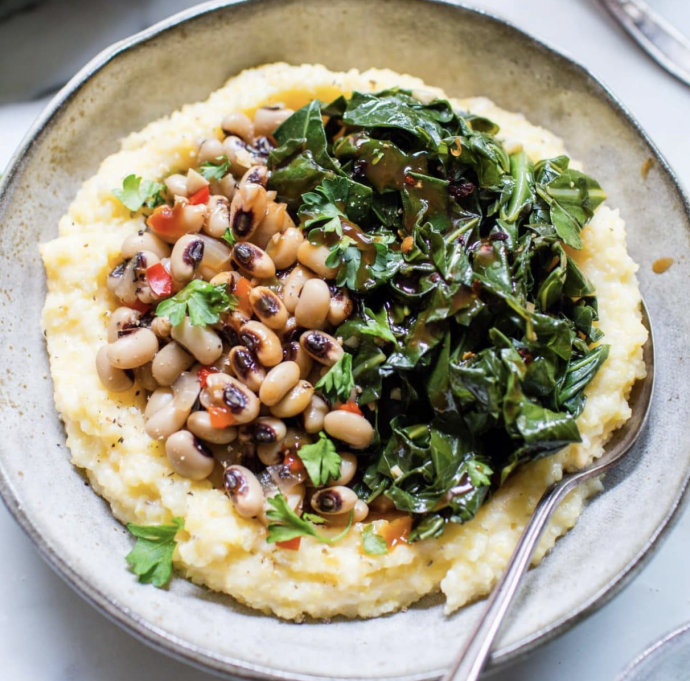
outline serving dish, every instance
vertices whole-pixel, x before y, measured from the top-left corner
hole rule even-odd
[[[4,177],[1,215],[6,303],[1,310],[7,338],[0,366],[6,378],[0,389],[6,408],[0,417],[5,434],[0,465],[2,496],[47,558],[80,592],[128,629],[177,656],[219,671],[254,678],[434,678],[446,663],[462,635],[470,630],[479,610],[470,607],[447,621],[431,599],[403,614],[367,622],[310,623],[299,628],[246,611],[227,599],[177,580],[168,593],[142,588],[117,563],[131,543],[69,463],[64,448],[64,435],[54,411],[43,340],[36,329],[45,291],[35,242],[49,239],[73,192],[124,134],[190,101],[198,100],[242,68],[267,61],[323,62],[332,67],[395,66],[459,94],[483,94],[563,136],[572,154],[606,182],[612,205],[624,206],[631,254],[641,264],[640,281],[659,333],[658,376],[660,393],[674,401],[658,400],[648,433],[620,471],[606,481],[607,493],[594,500],[573,532],[562,541],[540,569],[530,574],[520,603],[506,627],[493,661],[501,665],[557,634],[622,587],[640,567],[677,510],[687,483],[690,454],[679,445],[687,412],[681,340],[689,323],[675,314],[686,267],[681,259],[665,275],[653,275],[650,264],[660,257],[682,253],[688,245],[688,205],[667,166],[625,110],[585,70],[504,23],[480,13],[443,2],[340,2],[256,0],[203,6],[175,18],[109,50],[92,63],[55,99]],[[209,61],[204,45],[242,43],[257,47]],[[424,45],[424,62],[408,47],[412,41]],[[640,175],[649,158],[654,164],[646,179]],[[366,11],[368,31],[362,33],[359,19]],[[501,45],[500,51],[485,51],[488,43]],[[396,41],[372,40],[396,34]]]

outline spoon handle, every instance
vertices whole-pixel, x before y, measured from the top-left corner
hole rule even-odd
[[[480,674],[495,638],[518,589],[523,576],[528,568],[536,546],[552,514],[564,496],[577,484],[574,480],[566,478],[552,487],[542,496],[517,545],[507,569],[490,596],[485,612],[472,634],[468,643],[451,665],[448,672],[443,676],[442,681],[475,681]]]

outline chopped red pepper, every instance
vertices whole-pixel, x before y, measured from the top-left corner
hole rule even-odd
[[[208,407],[207,409],[209,413],[211,426],[214,428],[221,429],[233,426],[237,421],[229,409],[222,407]]]
[[[173,281],[171,276],[161,263],[157,263],[146,269],[146,273],[149,285],[152,291],[158,296],[168,296],[172,294],[173,288]]]
[[[182,203],[176,203],[174,207],[164,205],[157,207],[147,221],[147,225],[157,234],[165,239],[176,240],[187,233],[184,222],[181,220],[183,205]]]
[[[151,306],[144,303],[137,299],[134,303],[127,303],[123,302],[123,305],[139,312],[142,314],[147,314],[151,310]]]
[[[280,548],[296,551],[299,550],[301,542],[301,537],[295,537],[293,539],[281,542],[276,542],[276,546]]]
[[[338,409],[362,416],[363,416],[363,413],[355,401],[349,401],[339,405]]]
[[[237,309],[242,312],[250,316],[252,315],[252,307],[249,298],[249,294],[253,287],[248,279],[241,277],[236,284],[234,290],[234,294],[238,299]]]
[[[208,202],[210,193],[209,185],[203,187],[193,194],[188,198],[189,204],[196,205]]]
[[[213,373],[218,373],[219,371],[216,367],[210,366],[202,366],[197,372],[197,376],[200,382],[201,389],[205,389],[208,376]]]
[[[412,523],[412,518],[409,516],[404,516],[387,523],[377,532],[385,539],[389,550],[390,550],[400,543],[406,543],[411,531]]]
[[[291,472],[296,472],[301,471],[305,469],[304,463],[299,456],[289,451],[284,458],[283,465],[287,465]]]

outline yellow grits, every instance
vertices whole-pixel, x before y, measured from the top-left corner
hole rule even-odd
[[[578,422],[583,441],[550,458],[523,467],[468,524],[448,526],[443,538],[398,546],[385,556],[368,556],[360,553],[362,524],[357,524],[345,539],[329,547],[305,537],[299,551],[287,551],[265,543],[266,529],[256,520],[239,518],[230,500],[207,481],[195,482],[173,474],[162,444],[149,439],[144,430],[145,392],[108,393],[98,380],[94,360],[98,348],[104,343],[109,315],[118,306],[104,284],[107,273],[118,263],[123,238],[145,226],[143,217],[131,213],[110,194],[131,173],[153,180],[184,169],[195,163],[195,139],[220,133],[219,122],[231,111],[252,112],[262,104],[281,102],[296,109],[315,97],[327,101],[354,90],[375,91],[396,85],[436,92],[417,79],[387,70],[333,73],[321,66],[273,64],[245,71],[201,103],[192,104],[124,139],[121,150],[106,159],[95,176],[85,182],[59,225],[59,237],[41,248],[50,287],[43,316],[58,409],[64,420],[73,463],[86,471],[94,489],[108,501],[119,521],[158,524],[180,515],[186,522],[175,553],[175,567],[194,582],[228,593],[249,606],[290,619],[339,615],[371,617],[397,610],[440,588],[446,596],[448,613],[489,592],[504,568],[535,503],[547,486],[561,477],[563,470],[581,467],[602,454],[606,439],[631,415],[626,399],[634,381],[645,375],[641,348],[647,336],[639,312],[640,296],[635,275],[637,267],[627,253],[624,223],[618,212],[603,205],[583,233],[584,249],[572,254],[597,289],[601,327],[611,348],[609,358],[587,389],[588,403]],[[498,136],[510,145],[520,142],[533,160],[565,154],[563,143],[551,133],[527,122],[522,115],[505,112],[483,98],[455,102],[460,108],[485,115],[502,126]],[[596,480],[573,491],[555,515],[537,551],[536,563],[575,522],[586,499],[600,488]],[[124,557],[113,556],[113,570],[126,569]]]

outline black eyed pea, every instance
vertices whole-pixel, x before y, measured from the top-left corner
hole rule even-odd
[[[216,239],[221,239],[230,225],[230,202],[224,195],[214,195],[209,198],[207,206],[207,210],[203,231],[210,236]]]
[[[275,264],[269,256],[261,249],[253,244],[244,242],[240,242],[235,244],[232,255],[234,263],[250,276],[256,277],[260,279],[269,278],[273,277],[276,272]]]
[[[344,486],[351,482],[357,472],[358,464],[357,457],[353,454],[340,452],[341,459],[340,476],[335,480],[329,480],[328,485],[330,487]]]
[[[308,381],[300,380],[295,386],[290,389],[278,403],[270,407],[272,414],[279,418],[288,418],[296,416],[308,407],[314,392],[314,388]]]
[[[179,325],[173,327],[171,333],[172,338],[185,348],[189,352],[200,362],[205,365],[209,365],[216,361],[222,353],[223,348],[220,338],[216,332],[209,328],[203,325],[193,326],[189,317],[185,317]]]
[[[158,236],[151,232],[143,230],[140,230],[126,238],[121,247],[121,253],[124,258],[128,259],[133,257],[137,252],[144,251],[148,251],[153,253],[160,259],[169,257],[171,252],[170,246],[160,239]]]
[[[114,268],[108,276],[107,282],[107,286],[115,295],[118,299],[127,305],[132,305],[138,301],[137,292],[138,285],[136,279],[135,269],[136,265],[136,256]]]
[[[295,316],[289,316],[284,326],[276,330],[276,332],[280,339],[282,346],[292,342],[296,336],[298,336],[303,330],[297,323]]]
[[[367,504],[362,499],[358,499],[353,509],[353,523],[363,522],[369,515],[369,508]]]
[[[284,440],[287,434],[287,428],[282,420],[272,417],[260,417],[250,426],[252,429],[252,440],[260,445],[265,444],[280,442]]]
[[[313,329],[321,327],[325,322],[329,312],[331,298],[329,288],[325,281],[315,278],[306,281],[301,291],[295,310],[295,317],[298,325],[304,328]]]
[[[104,345],[99,350],[96,356],[96,367],[99,378],[104,387],[111,392],[122,392],[127,390],[133,386],[133,380],[125,371],[113,367],[108,358],[108,346]]]
[[[119,337],[121,332],[125,332],[130,329],[137,327],[142,313],[127,307],[119,307],[112,313],[108,324],[107,339],[109,343],[115,342]]]
[[[265,250],[272,238],[282,232],[285,221],[286,209],[286,204],[269,201],[264,218],[258,226],[251,239],[254,244]],[[256,166],[256,168],[260,168],[264,166]]]
[[[229,380],[223,389],[223,404],[228,408],[235,419],[238,426],[252,421],[259,415],[260,405],[259,400],[254,393],[238,380],[232,377],[228,377]]]
[[[200,164],[216,161],[217,158],[225,154],[224,146],[222,142],[216,138],[207,138],[202,140],[198,151],[198,160]]]
[[[304,411],[302,415],[304,428],[307,433],[314,434],[321,432],[323,429],[324,419],[329,410],[328,404],[319,395],[313,395],[309,405]],[[338,483],[342,485],[347,483]]]
[[[341,346],[334,337],[321,331],[314,330],[304,332],[300,338],[300,343],[303,349],[315,360],[327,366],[333,366],[340,358],[344,352]]]
[[[352,313],[354,306],[352,301],[346,289],[338,289],[330,299],[330,304],[327,319],[328,323],[336,327],[341,325]]]
[[[190,368],[195,361],[193,357],[188,353],[176,342],[172,341],[159,350],[152,361],[152,375],[160,386],[171,386],[184,370],[185,371]]]
[[[300,368],[297,363],[289,361],[284,361],[272,368],[266,376],[259,390],[259,397],[262,403],[272,407],[282,400],[287,394],[291,390],[297,385],[300,380]]]
[[[152,373],[152,362],[149,362],[133,370],[135,379],[140,388],[149,391],[155,391],[159,386]]]
[[[313,245],[308,241],[304,241],[300,246],[297,252],[297,258],[300,263],[314,272],[319,276],[325,279],[332,279],[336,277],[339,270],[339,266],[333,267],[327,267],[326,262],[330,254],[330,249],[324,245]]]
[[[181,174],[172,174],[163,181],[169,191],[173,196],[188,197],[187,182],[187,178]]]
[[[106,277],[106,286],[111,293],[115,294],[123,279],[126,268],[128,264],[128,261],[124,261],[113,268]]]
[[[254,115],[254,132],[256,136],[266,136],[270,135],[286,120],[295,112],[291,109],[276,105],[274,106],[268,106],[259,108]]]
[[[148,399],[144,414],[146,420],[150,419],[154,414],[164,407],[172,402],[174,395],[171,388],[158,388],[151,393]]]
[[[201,240],[204,245],[203,256],[198,268],[198,273],[204,280],[208,281],[221,272],[228,272],[231,268],[231,262],[232,250],[228,244],[224,242],[206,235],[201,234],[196,237]]]
[[[210,190],[212,195],[221,195],[231,201],[233,199],[236,192],[236,181],[232,174],[228,173],[219,180],[211,182]]]
[[[173,470],[180,476],[194,480],[201,480],[207,478],[214,469],[215,461],[211,452],[205,448],[193,434],[186,430],[181,430],[172,434],[166,441],[166,454]]]
[[[355,506],[358,500],[357,494],[348,487],[340,486],[335,487],[331,487],[320,490],[313,495],[311,499],[311,507],[318,513],[326,515],[337,515],[350,512]]]
[[[196,233],[200,231],[204,224],[207,208],[205,204],[192,205],[187,202],[185,198],[179,201],[182,205],[179,215],[179,220],[180,228],[189,233]],[[177,239],[170,237],[173,242]],[[178,201],[175,202],[177,206]]]
[[[226,492],[232,501],[239,515],[243,517],[253,517],[260,514],[264,503],[264,496],[262,488],[256,476],[248,469],[240,465],[231,465],[224,472],[224,485]]]
[[[335,410],[326,415],[324,419],[324,429],[328,435],[347,444],[356,449],[362,449],[368,447],[374,439],[374,429],[367,419],[361,415],[343,410]]]
[[[184,371],[171,387],[172,399],[168,395],[167,388],[156,390],[150,398],[145,412],[146,422],[146,433],[155,440],[165,439],[183,428],[199,395],[200,385],[197,375]]]
[[[270,329],[262,323],[254,320],[250,320],[242,325],[239,329],[238,333],[240,341],[247,347],[252,350],[261,364],[265,367],[272,367],[280,363],[283,358],[283,351],[278,336]]]
[[[230,165],[230,171],[236,177],[242,176],[249,168],[258,163],[258,159],[255,158],[248,146],[242,139],[235,135],[229,135],[223,142],[223,153],[227,158]]]
[[[108,346],[107,355],[112,366],[118,369],[134,369],[152,361],[159,347],[158,339],[153,332],[145,328],[135,328],[119,338]]]
[[[247,115],[240,112],[234,112],[222,118],[221,127],[226,134],[238,136],[245,142],[249,144],[253,143],[254,137],[254,125],[252,121]]]
[[[266,187],[268,180],[268,168],[264,165],[257,165],[252,167],[244,173],[238,184],[238,188],[243,188],[249,184],[257,184]]]
[[[306,282],[317,277],[316,274],[304,266],[299,265],[293,268],[293,269],[285,280],[283,286],[283,301],[288,312],[292,314],[295,312],[302,289]]]
[[[234,441],[237,436],[237,428],[233,427],[220,428],[216,428],[211,425],[210,414],[206,411],[199,410],[189,415],[186,424],[187,429],[192,432],[195,436],[210,443],[220,445],[227,444]]]
[[[191,196],[202,189],[209,186],[210,182],[194,169],[190,168],[187,173],[186,182],[187,196]]]
[[[280,233],[276,233],[271,237],[266,246],[266,251],[273,260],[277,269],[281,270],[290,267],[296,263],[298,250],[305,240],[302,230],[294,226],[289,226]]]
[[[308,377],[313,367],[313,360],[309,354],[304,349],[298,341],[291,341],[286,347],[284,353],[284,360],[296,362],[300,368],[300,378],[305,379]]]
[[[257,455],[260,461],[267,466],[273,466],[282,463],[284,459],[284,451],[282,442],[273,442],[271,443],[259,443],[257,446]]]
[[[255,314],[263,324],[272,329],[280,329],[285,326],[288,319],[288,312],[278,295],[268,288],[261,286],[256,286],[249,292],[249,301]]]
[[[155,333],[157,337],[162,338],[169,338],[172,329],[172,325],[167,317],[155,317],[151,322],[150,329]]]
[[[139,300],[145,304],[152,304],[160,298],[154,293],[149,284],[147,271],[151,267],[161,262],[154,252],[146,251],[140,251],[136,253],[131,262],[134,262],[134,268],[133,272],[136,283],[136,293]]]
[[[258,392],[263,383],[266,376],[266,371],[258,361],[256,356],[249,348],[242,346],[235,346],[230,351],[228,355],[228,364],[231,370],[239,380],[254,392]]]
[[[224,407],[223,393],[226,386],[230,385],[231,378],[228,374],[222,373],[213,373],[207,376],[205,388],[201,390],[200,397],[201,405],[207,409],[214,407]]]
[[[185,284],[194,278],[204,255],[205,244],[197,234],[186,234],[177,241],[172,251],[170,264],[172,277],[180,283]]]

